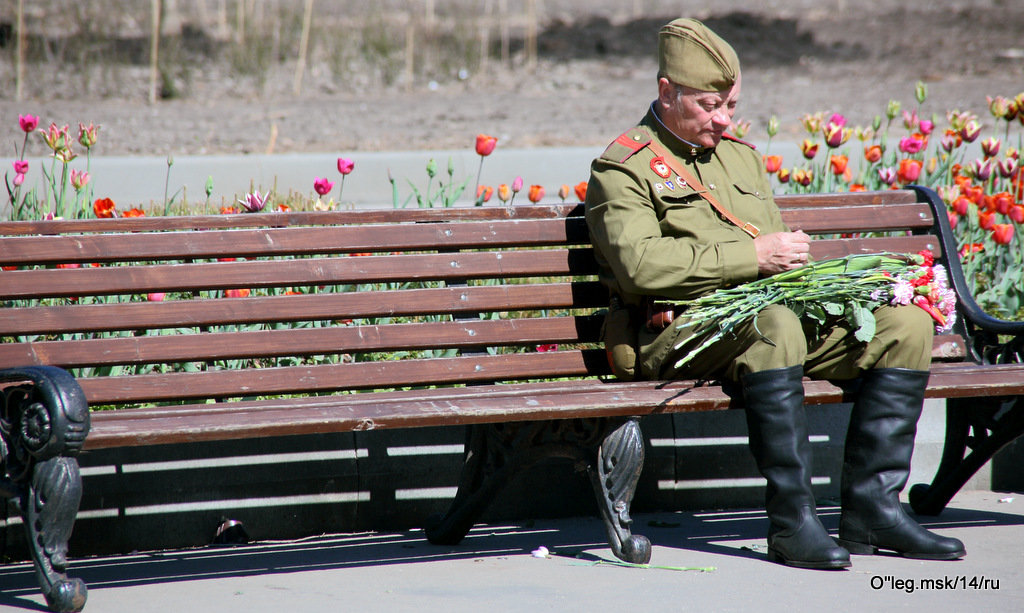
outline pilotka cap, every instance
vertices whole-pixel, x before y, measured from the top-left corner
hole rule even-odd
[[[659,76],[667,77],[671,82],[704,91],[718,91],[730,88],[739,76],[739,60],[733,48],[724,40],[699,21],[682,17],[667,24],[659,30]]]

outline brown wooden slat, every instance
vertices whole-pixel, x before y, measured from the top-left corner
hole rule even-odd
[[[587,243],[588,237],[584,218],[454,223],[426,223],[395,225],[371,225],[179,232],[10,237],[0,242],[0,261],[6,265],[46,265],[66,263],[98,263],[203,259],[243,257],[296,256],[325,254],[462,249],[490,249],[508,246],[525,247]]]
[[[930,207],[924,203],[900,205],[879,205],[808,208],[793,208],[781,210],[782,218],[791,229],[804,231],[811,234],[818,233],[832,233],[879,232],[901,230],[928,229],[932,227],[933,219]]]
[[[577,203],[559,204],[474,207],[468,206],[431,209],[395,209],[388,206],[371,209],[332,211],[219,215],[164,216],[154,217],[71,220],[10,221],[0,222],[0,235],[48,235],[69,233],[170,231],[203,229],[341,225],[354,224],[424,222],[458,220],[475,221],[517,219],[536,219],[557,218],[582,214],[582,205]]]
[[[912,203],[918,200],[916,192],[912,190],[882,190],[878,191],[830,193],[796,194],[775,195],[775,202],[781,209],[788,208],[823,207],[892,204],[903,204]]]
[[[107,377],[79,380],[90,405],[153,402],[183,399],[224,398],[279,394],[327,392],[339,390],[385,388],[422,385],[436,385],[539,378],[588,376],[607,373],[608,368],[603,350],[565,350],[558,351],[353,363],[345,364],[159,374],[124,377]]]
[[[190,265],[120,266],[91,268],[6,271],[0,289],[0,298],[29,298],[146,293],[150,292],[216,290],[239,288],[310,286],[315,285],[500,278],[535,276],[577,275],[597,268],[591,248],[530,250],[519,252],[479,252],[444,254],[318,258],[276,261],[272,264],[258,261],[205,263]]]
[[[236,403],[228,407],[209,406],[167,407],[155,410],[130,410],[94,413],[87,449],[129,445],[211,440],[283,434],[480,423],[575,417],[620,416],[722,410],[733,406],[733,400],[717,386],[694,387],[692,381],[608,383],[592,380],[554,386],[516,385],[475,387],[460,398],[460,390],[444,391],[431,396],[418,391],[386,394],[352,395]],[[1024,394],[1024,364],[993,367],[963,364],[936,369],[928,383],[927,397],[968,397],[979,394],[1003,396]],[[830,404],[846,401],[842,389],[828,382],[804,380],[806,402],[811,405]],[[202,411],[202,427],[192,419]]]
[[[592,342],[596,341],[601,322],[599,318],[581,316],[444,322],[433,322],[354,326],[335,326],[311,328],[149,336],[130,336],[95,339],[8,344],[0,344],[0,368],[30,365],[49,365],[71,368],[90,366],[133,365],[157,363],[201,362],[245,358],[265,358],[434,349],[467,348],[490,346]]]
[[[234,324],[331,320],[449,313],[456,314],[482,312],[607,306],[607,290],[597,281],[588,282],[474,286],[382,291],[292,295],[218,299],[168,300],[161,302],[141,302],[25,307],[0,309],[0,336],[124,330],[139,330],[174,327],[197,327]]]
[[[886,252],[903,253],[915,253],[924,249],[930,249],[937,257],[942,254],[941,245],[936,237],[929,235],[910,235],[891,237],[875,237],[852,239],[819,239],[812,241],[810,247],[811,255],[816,259],[821,260],[857,254],[865,254]]]

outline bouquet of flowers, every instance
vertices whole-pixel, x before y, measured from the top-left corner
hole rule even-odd
[[[676,368],[685,365],[706,348],[732,331],[736,326],[754,318],[760,310],[771,304],[782,304],[821,327],[828,320],[843,317],[849,322],[858,340],[868,343],[875,335],[874,310],[883,305],[915,305],[925,310],[935,321],[937,331],[949,331],[955,322],[956,294],[949,286],[947,273],[943,267],[935,264],[933,254],[926,250],[913,254],[880,253],[853,255],[811,263],[805,266],[730,288],[721,289],[700,298],[674,303],[685,308],[687,319],[678,328],[693,327],[696,335],[712,332],[695,348],[675,363]],[[674,347],[680,350],[684,341]]]

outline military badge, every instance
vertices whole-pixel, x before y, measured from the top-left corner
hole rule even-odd
[[[652,159],[650,165],[652,170],[659,176],[664,179],[670,178],[672,172],[661,155]]]

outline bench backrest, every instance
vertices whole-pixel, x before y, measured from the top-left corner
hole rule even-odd
[[[76,375],[92,406],[211,401],[286,395],[609,375],[599,335],[607,294],[597,281],[581,204],[437,209],[386,210],[0,223],[0,301],[0,368],[38,364],[62,366]],[[811,250],[816,258],[883,251],[915,252],[925,248],[943,256],[932,208],[913,190],[868,193],[788,196],[776,198],[788,225],[820,236]],[[936,340],[936,358],[959,359],[965,356],[964,340],[952,334]]]

